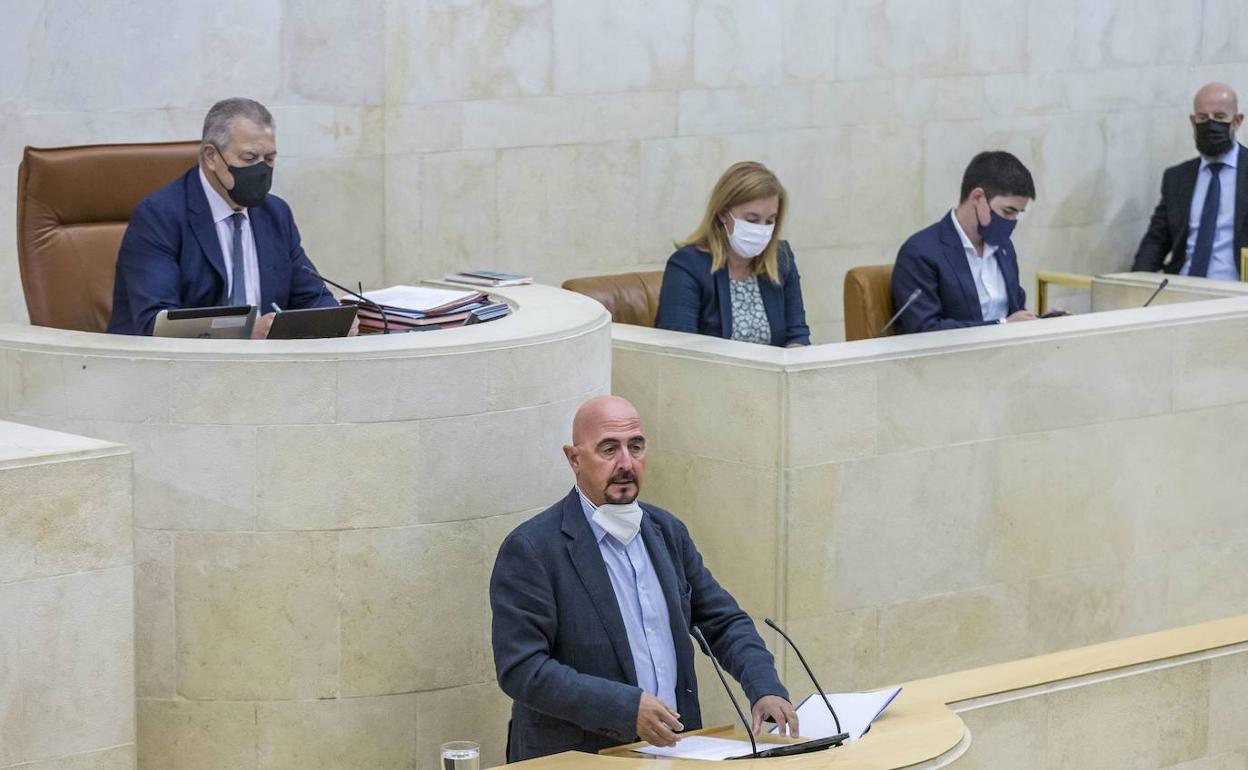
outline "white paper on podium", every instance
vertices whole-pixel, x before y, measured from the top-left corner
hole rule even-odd
[[[751,754],[752,746],[748,741],[734,740],[695,735],[683,738],[673,747],[658,747],[649,745],[636,749],[637,752],[671,758],[707,760],[720,760]]]
[[[901,691],[899,687],[863,693],[827,693],[827,698],[839,717],[842,732],[848,733],[850,741],[860,739],[868,728],[884,711]],[[802,737],[813,739],[828,737],[837,734],[834,721],[822,699],[813,693],[796,708]],[[772,728],[771,732],[776,732],[776,728]]]

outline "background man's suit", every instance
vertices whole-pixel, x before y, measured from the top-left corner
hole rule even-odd
[[[922,294],[897,321],[897,330],[902,333],[909,333],[984,325],[996,322],[984,320],[976,285],[967,261],[966,250],[950,217],[947,213],[941,220],[910,237],[899,250],[892,277],[892,296],[895,309],[900,309],[915,289],[922,289]],[[1026,307],[1026,294],[1020,284],[1017,256],[1011,241],[1007,241],[996,250],[995,256],[1005,282],[1008,301],[1007,316]]]
[[[1132,271],[1154,272],[1162,270],[1171,274],[1179,274],[1187,260],[1187,246],[1192,203],[1202,159],[1198,157],[1167,169],[1164,173],[1161,189],[1161,199],[1153,214],[1147,231],[1141,242],[1133,261]],[[1234,217],[1234,263],[1238,266],[1240,250],[1248,246],[1248,149],[1240,145],[1239,150]]]
[[[572,750],[595,752],[606,747],[636,740],[636,721],[640,694],[624,623],[599,547],[584,513],[576,488],[562,501],[519,526],[501,545],[490,584],[493,648],[499,685],[514,700],[507,756],[512,762]],[[773,658],[758,636],[750,618],[707,570],[683,523],[662,509],[643,503],[641,535],[660,581],[668,608],[677,661],[676,709],[686,730],[702,726],[689,625],[695,624],[703,631],[719,661],[742,685],[751,703],[768,694],[789,698],[775,673]]]
[[[115,278],[113,307],[108,333],[151,335],[156,315],[163,309],[205,307],[230,304],[225,295],[227,283],[224,259],[197,165],[175,181],[142,200],[134,210],[120,248]],[[304,251],[288,204],[270,193],[261,205],[248,209],[260,276],[260,313],[268,312],[273,302],[285,310],[338,304],[320,281],[300,270],[299,265],[313,266]]]

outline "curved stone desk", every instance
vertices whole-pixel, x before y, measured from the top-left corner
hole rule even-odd
[[[1248,477],[1241,471],[1248,443],[1248,297],[1182,303],[1014,324],[785,350],[637,327],[614,326],[614,391],[638,403],[651,437],[646,498],[684,517],[713,572],[757,620],[772,616],[786,626],[830,690],[862,690],[1248,612],[1248,594],[1242,590],[1248,556]],[[707,725],[732,722],[732,712],[706,667],[699,669]],[[808,693],[811,687],[795,658],[764,628],[791,692]]]
[[[129,338],[14,325],[0,326],[0,411],[10,419],[126,444],[133,451],[140,765],[147,768],[433,767],[440,741],[477,738],[487,746],[487,761],[501,759],[508,703],[492,680],[487,583],[498,543],[517,522],[564,496],[572,481],[562,453],[575,407],[587,397],[607,392],[610,375],[609,317],[600,304],[548,286],[499,289],[515,312],[501,321],[444,331],[332,340],[266,342]]]
[[[733,765],[758,770],[779,766],[791,770],[932,770],[949,767],[960,770],[1061,770],[1072,768],[1239,768],[1244,764],[1248,738],[1243,729],[1245,702],[1248,698],[1248,616],[1239,616],[905,683],[900,696],[863,739],[830,750],[797,757],[740,761]],[[703,761],[653,759],[621,747],[596,755],[566,753],[512,765],[520,770],[681,770],[706,767]],[[744,740],[744,734],[725,727],[702,732]]]

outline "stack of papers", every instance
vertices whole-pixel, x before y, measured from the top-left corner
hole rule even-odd
[[[859,740],[871,725],[886,709],[901,691],[899,687],[863,693],[827,693],[827,698],[839,718],[842,732],[847,733],[850,741]],[[800,703],[797,708],[801,736],[812,739],[824,738],[837,734],[834,721],[823,700],[816,694],[812,694]],[[777,728],[773,728],[770,732],[775,733]]]
[[[409,330],[419,328],[443,328],[462,325],[467,321],[473,311],[490,305],[485,293],[475,290],[444,289],[435,287],[398,285],[362,294],[365,298],[385,309],[385,317],[375,308],[349,297],[343,297],[343,304],[357,304],[361,331],[381,331],[387,323],[391,329]]]
[[[751,755],[753,750],[749,741],[726,739],[695,735],[683,738],[674,746],[665,748],[647,745],[635,750],[638,752],[663,757],[687,759],[720,760],[743,756]]]

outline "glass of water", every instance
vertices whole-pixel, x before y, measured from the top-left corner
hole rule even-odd
[[[441,755],[441,770],[480,770],[480,745],[470,741],[453,741],[442,744],[440,749]]]

